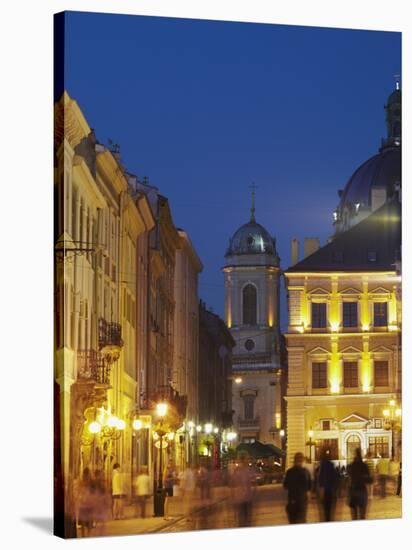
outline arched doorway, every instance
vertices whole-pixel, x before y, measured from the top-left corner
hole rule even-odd
[[[353,460],[354,458],[356,449],[359,448],[361,449],[361,440],[358,434],[352,434],[347,438],[346,443],[346,457],[349,462]]]

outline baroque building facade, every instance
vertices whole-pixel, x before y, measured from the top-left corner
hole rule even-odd
[[[287,462],[291,465],[295,452],[303,452],[312,460],[318,460],[323,448],[327,450],[331,458],[344,464],[352,460],[354,449],[361,448],[363,455],[370,452],[373,458],[400,456],[401,374],[401,211],[400,178],[400,89],[389,96],[387,107],[388,138],[383,142],[379,153],[364,163],[354,174],[340,195],[341,201],[335,213],[335,235],[326,246],[312,251],[303,260],[298,261],[285,272],[289,312],[289,324],[286,336],[288,359],[287,416]]]
[[[280,264],[275,241],[263,226],[256,222],[253,191],[250,220],[236,231],[230,240],[225,256],[224,274],[225,286],[225,309],[226,321],[236,345],[233,351],[233,363],[232,367],[234,423],[240,442],[251,443],[258,441],[268,444],[274,443],[281,448],[281,432],[284,420],[282,416],[282,383],[284,375],[281,362],[281,338],[279,320]]]

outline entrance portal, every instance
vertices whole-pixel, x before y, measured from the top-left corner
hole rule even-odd
[[[355,455],[355,452],[357,448],[361,449],[361,441],[359,436],[355,434],[351,434],[348,438],[346,442],[346,457],[348,462],[350,462],[354,459]]]

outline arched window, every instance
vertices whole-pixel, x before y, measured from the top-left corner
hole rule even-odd
[[[255,286],[251,284],[247,284],[243,289],[243,324],[248,325],[257,325],[257,292]]]

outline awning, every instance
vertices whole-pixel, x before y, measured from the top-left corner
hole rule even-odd
[[[276,457],[280,458],[285,456],[285,452],[280,449],[274,445],[270,444],[264,444],[258,441],[253,442],[255,443],[243,443],[239,444],[236,450],[237,455],[244,453],[255,459],[262,458]]]

